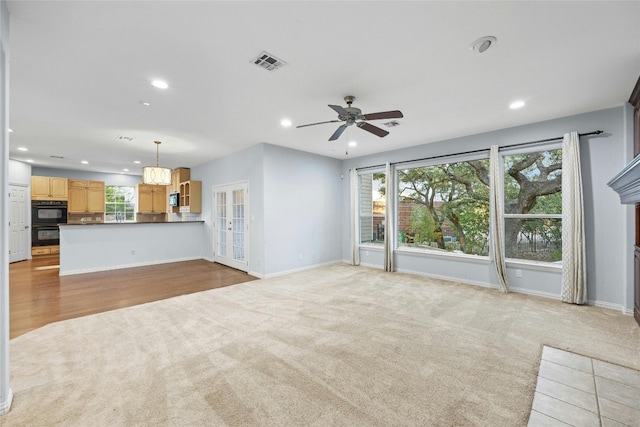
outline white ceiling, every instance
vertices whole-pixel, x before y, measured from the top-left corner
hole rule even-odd
[[[156,140],[160,140],[160,166],[189,168],[259,143],[270,143],[341,159],[346,157],[347,138],[358,143],[347,155],[353,157],[621,105],[627,101],[640,73],[640,2],[533,2],[305,1],[160,1],[8,1],[10,17],[10,157],[17,160],[33,159],[36,166],[109,172],[141,173],[141,165],[156,164]],[[337,119],[328,104],[344,105],[343,96],[356,95],[354,106],[366,113],[398,109],[405,115],[387,137],[379,138],[353,126],[337,141],[327,141],[339,122],[297,129],[296,125]],[[253,64],[251,60],[264,50],[288,63],[272,73]],[[480,55],[469,48],[473,41],[489,34],[498,38],[494,47]],[[158,90],[149,84],[156,77],[168,81],[170,89]],[[509,104],[518,98],[527,102],[524,108],[510,111]],[[286,129],[279,125],[282,118],[289,118],[295,126]]]

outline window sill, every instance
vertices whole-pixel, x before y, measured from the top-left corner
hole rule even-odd
[[[540,262],[528,260],[507,259],[505,263],[508,268],[523,268],[535,270],[541,270],[553,272],[562,272],[562,262],[553,263],[545,262]]]
[[[468,261],[484,263],[489,263],[490,261],[489,257],[485,256],[474,255],[444,251],[429,250],[425,249],[409,247],[400,247],[395,250],[395,252],[403,254],[418,255],[427,255],[431,257],[443,258],[447,258],[462,259]]]

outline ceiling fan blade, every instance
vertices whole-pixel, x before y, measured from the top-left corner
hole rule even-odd
[[[319,122],[296,126],[296,128],[300,128],[304,127],[317,125],[322,124],[330,123],[341,122],[341,120],[331,120],[329,121]]]
[[[342,125],[337,128],[337,129],[332,135],[329,139],[329,141],[337,140],[341,135],[347,127],[346,125]]]
[[[366,122],[358,122],[356,125],[360,128],[376,135],[380,137],[383,137],[389,134],[389,132],[385,130],[370,124]]]
[[[343,116],[348,116],[349,114],[343,107],[336,105],[327,105],[340,115]]]
[[[392,118],[402,118],[403,116],[402,112],[398,110],[392,110],[394,111],[389,111],[383,112],[373,113],[362,115],[361,114],[360,119],[365,120],[391,119]]]

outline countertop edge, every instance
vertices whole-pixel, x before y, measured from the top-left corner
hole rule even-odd
[[[169,224],[204,223],[204,220],[192,220],[188,221],[162,221],[150,222],[115,222],[93,223],[77,224],[61,223],[57,225],[61,227],[80,226],[102,226],[125,225],[127,226],[132,225],[161,224]]]

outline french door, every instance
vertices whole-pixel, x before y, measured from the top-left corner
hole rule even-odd
[[[248,182],[243,182],[214,187],[213,203],[214,223],[214,261],[247,272],[248,270],[248,258],[249,224],[245,214],[249,212],[248,205]]]
[[[28,191],[28,187],[10,184],[9,187],[9,260],[10,263],[28,259],[29,255],[29,239],[28,206],[29,198],[27,197]]]

